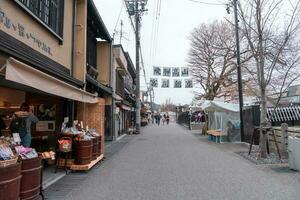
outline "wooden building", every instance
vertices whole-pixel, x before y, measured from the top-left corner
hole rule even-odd
[[[61,125],[67,116],[71,123],[76,119],[83,122],[84,127],[95,128],[102,136],[102,155],[104,151],[105,133],[112,134],[113,114],[112,81],[112,40],[92,0],[70,0],[66,1],[50,0],[46,1],[42,0],[1,0],[0,7],[0,118],[8,117],[19,108],[22,103],[27,102],[34,114],[38,116],[40,121],[34,126],[32,132],[33,140],[32,145],[40,151],[55,149],[56,138],[60,131]],[[4,129],[8,127],[0,127]]]

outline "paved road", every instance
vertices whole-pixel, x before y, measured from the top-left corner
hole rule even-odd
[[[270,199],[274,200],[291,199],[300,199],[300,184],[299,173],[287,171],[276,172],[276,166],[268,166],[256,165],[239,156],[235,152],[246,148],[239,145],[225,144],[218,145],[208,142],[202,137],[194,135],[189,131],[182,127],[171,123],[169,126],[159,126],[152,125],[143,129],[142,134],[135,136],[129,136],[119,143],[117,150],[113,153],[99,166],[87,174],[76,174],[68,175],[65,179],[48,189],[46,193],[49,199],[59,199],[55,192],[62,193],[64,185],[68,185],[71,180],[75,180],[62,199],[77,200],[203,200],[223,200]]]

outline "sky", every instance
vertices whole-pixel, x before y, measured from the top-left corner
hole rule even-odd
[[[212,3],[214,4],[227,3],[227,0],[198,0],[204,3],[197,3],[193,0],[148,0],[147,9],[149,10],[142,16],[141,37],[141,41],[142,53],[146,75],[146,82],[142,69],[140,74],[141,84],[141,90],[146,90],[146,84],[153,75],[153,66],[182,67],[187,66],[187,55],[189,50],[190,44],[188,37],[193,29],[203,23],[207,23],[216,20],[222,19],[227,15],[225,5],[210,5],[205,3]],[[123,35],[121,43],[126,52],[127,50],[135,63],[135,41],[134,32],[128,16],[126,8],[124,4],[124,0],[94,0],[94,1],[107,28],[112,37],[114,36],[114,44],[120,44],[120,38],[121,26]],[[173,103],[182,105],[191,103],[194,95],[193,91],[200,92],[200,88],[196,86],[192,89],[176,89],[172,87],[172,81],[170,81],[171,87],[167,89],[157,88],[154,89],[154,101],[159,104],[163,103],[169,98]],[[120,25],[122,20],[123,26]]]

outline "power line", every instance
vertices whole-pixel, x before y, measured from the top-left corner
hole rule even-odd
[[[123,0],[122,6],[121,4],[121,8],[119,12],[117,20],[115,26],[113,30],[114,31],[113,36],[113,40],[114,38],[114,37],[117,31],[116,30],[117,27],[120,19],[121,13],[122,13],[125,2]]]
[[[202,1],[194,0],[187,0],[195,3],[210,5],[227,5],[224,3],[211,3]]]
[[[151,44],[152,44],[151,53],[151,55],[150,60],[152,61],[151,65],[153,65],[154,62],[156,57],[156,52],[158,44],[158,38],[159,28],[160,20],[161,10],[162,0],[158,0],[156,3],[156,6],[154,5],[156,9],[154,13],[154,17],[155,21],[154,26],[154,30],[153,32]]]

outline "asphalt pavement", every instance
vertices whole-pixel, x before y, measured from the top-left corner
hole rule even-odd
[[[48,188],[45,192],[47,199],[88,200],[243,200],[254,199],[287,200],[300,199],[300,177],[299,172],[295,172],[282,165],[256,165],[238,155],[236,152],[247,150],[247,146],[236,144],[216,144],[212,142],[208,142],[206,137],[200,136],[196,130],[192,132],[176,124],[164,125],[151,125],[143,128],[140,135],[126,137],[108,147],[105,161],[96,166],[93,170],[87,173],[72,173]]]

